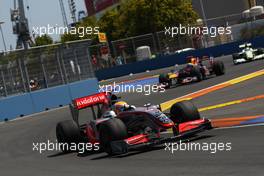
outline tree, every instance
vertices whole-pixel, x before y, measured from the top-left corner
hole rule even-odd
[[[67,32],[62,35],[61,36],[61,42],[73,41],[77,40],[88,39],[96,40],[98,37],[93,33],[96,33],[95,28],[98,27],[96,18],[94,17],[87,17],[81,22],[76,24],[76,26],[70,27],[68,29],[69,32]],[[91,34],[88,34],[85,30],[89,28],[92,30],[88,32],[90,33],[91,31]]]
[[[160,1],[154,0],[125,0],[120,2],[121,3],[119,8],[108,10],[98,21],[93,17],[87,17],[84,21],[79,23],[77,26],[89,26],[93,27],[97,26],[100,28],[100,32],[105,32],[107,35],[109,40],[114,40],[129,37],[140,35],[148,33],[152,33],[163,30],[167,27],[172,26],[177,26],[180,24],[185,25],[190,24],[194,24],[198,18],[198,14],[194,11],[192,7],[191,0],[164,0]],[[62,42],[82,39],[76,35],[64,34],[62,37]],[[88,35],[82,38],[89,38],[94,39],[98,36],[90,36]]]
[[[124,1],[121,5],[119,12],[119,16],[118,20],[119,26],[118,31],[119,37],[123,36],[128,37],[159,31],[164,30],[165,27],[170,26],[177,26],[180,24],[185,25],[190,24],[194,24],[198,18],[198,14],[192,9],[192,5],[190,0],[165,0],[161,1],[145,0],[139,0],[135,1]]]
[[[107,34],[108,40],[113,40],[118,38],[119,36],[117,32],[118,32],[118,28],[122,26],[119,26],[119,22],[118,17],[119,19],[119,14],[117,10],[118,9],[111,9],[113,10],[109,10],[105,13],[103,15],[98,22],[99,27],[101,32],[105,32]]]
[[[53,40],[49,35],[45,34],[46,35],[38,36],[35,38],[35,46],[40,46],[53,44]]]

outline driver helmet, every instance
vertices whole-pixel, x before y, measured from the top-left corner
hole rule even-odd
[[[198,61],[197,58],[193,57],[190,59],[190,64],[195,65],[197,65]]]
[[[115,112],[113,111],[108,111],[103,114],[103,118],[115,118],[117,116]]]
[[[120,102],[117,102],[113,105],[113,109],[115,112],[117,114],[121,112],[125,111],[125,109],[129,106],[126,102],[122,101],[118,101]]]

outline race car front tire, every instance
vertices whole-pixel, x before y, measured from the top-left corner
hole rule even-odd
[[[82,140],[82,137],[79,129],[77,123],[71,120],[67,120],[65,121],[59,122],[56,127],[56,135],[58,143],[63,145],[59,145],[64,147],[61,147],[61,151],[65,153],[71,151],[70,148],[72,147],[70,147],[72,143],[77,144]]]
[[[102,123],[99,128],[99,135],[100,143],[102,150],[109,154],[109,155],[113,155],[112,149],[111,146],[111,142],[115,141],[122,140],[126,139],[128,135],[127,134],[127,129],[125,125],[120,119],[114,118],[113,119],[107,120],[108,121]]]
[[[170,77],[169,76],[165,74],[160,74],[159,77],[159,83],[161,84],[165,84],[165,88],[170,88],[172,84],[172,80],[168,78]]]
[[[200,119],[200,114],[196,106],[190,101],[183,101],[176,103],[171,107],[170,112],[171,117],[170,117],[173,122],[177,124],[185,122],[192,121]]]
[[[217,61],[213,62],[213,65],[212,65],[214,73],[217,75],[215,76],[220,76],[225,74],[225,67],[223,62],[221,61]]]
[[[193,71],[194,71],[194,75],[196,76],[198,82],[199,82],[203,80],[203,75],[200,69],[201,68],[195,67]]]
[[[196,67],[194,67],[192,71],[192,75],[196,77],[198,82],[202,81],[203,80],[203,76],[201,71],[200,68]]]

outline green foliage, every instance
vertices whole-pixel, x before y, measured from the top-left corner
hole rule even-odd
[[[53,44],[53,40],[49,35],[45,34],[46,35],[38,36],[35,38],[35,46],[41,46],[46,45]]]
[[[66,33],[62,35],[61,38],[61,42],[64,43],[68,41],[72,41],[79,40],[79,36],[78,35],[68,34],[70,33]]]
[[[165,0],[161,1],[145,0],[138,0],[136,1],[125,1],[121,6],[119,13],[119,25],[120,27],[119,36],[124,36],[128,37],[153,32],[164,30],[165,27],[172,26],[176,26],[180,24],[191,24],[195,23],[195,22],[198,17],[197,13],[193,11],[192,6],[190,1],[186,0]]]
[[[117,38],[120,36],[118,35],[119,27],[120,27],[118,23],[119,22],[118,17],[119,19],[119,14],[117,10],[115,9],[111,9],[113,10],[108,10],[100,19],[98,22],[98,24],[100,27],[100,31],[104,32],[106,33],[109,40],[112,40]]]
[[[61,36],[61,42],[63,43],[68,41],[72,41],[86,39],[90,39],[95,40],[97,39],[97,35],[91,34],[91,35],[86,32],[85,30],[89,28],[90,29],[93,31],[92,33],[96,32],[94,30],[98,25],[97,26],[97,21],[95,17],[87,17],[82,22],[75,24],[77,25],[73,28],[69,27],[69,32],[70,33],[66,33]],[[75,27],[76,31],[75,33],[74,30],[71,31],[73,32],[70,32],[71,29],[74,29]]]
[[[198,14],[193,10],[192,5],[190,0],[164,0],[160,1],[152,0],[123,0],[121,3],[119,8],[108,10],[98,21],[93,17],[87,17],[84,21],[77,25],[86,27],[89,26],[93,27],[97,26],[100,28],[100,32],[105,32],[109,40],[114,40],[149,33],[160,31],[165,29],[165,27],[181,25],[194,24],[198,18]],[[64,34],[62,37],[62,42],[74,40],[78,40],[80,39],[77,35]],[[89,38],[96,39],[97,36],[93,35],[89,36],[85,36],[84,38]]]

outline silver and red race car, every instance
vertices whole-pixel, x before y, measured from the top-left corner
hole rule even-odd
[[[94,144],[99,143],[101,150],[111,155],[123,154],[128,152],[131,150],[136,150],[144,147],[162,144],[163,142],[176,141],[181,139],[190,137],[205,130],[211,129],[211,122],[207,119],[201,118],[197,109],[191,101],[184,101],[176,103],[172,106],[169,113],[163,113],[161,110],[159,105],[146,104],[145,106],[139,107],[132,106],[118,100],[117,96],[104,92],[89,96],[75,99],[70,106],[73,119],[60,122],[57,124],[56,131],[57,139],[59,143],[65,143],[69,144],[74,143],[85,142]],[[89,120],[82,124],[80,124],[80,114],[93,117],[93,119]],[[168,130],[172,130],[171,137],[166,133]],[[117,112],[116,107],[119,107]],[[80,111],[86,111],[84,113]]]

